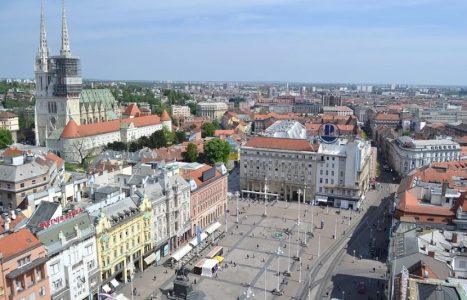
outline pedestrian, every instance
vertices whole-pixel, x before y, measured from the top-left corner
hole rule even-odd
[[[157,278],[156,275],[154,275],[153,280],[154,281],[156,281]]]
[[[257,244],[257,250],[259,248],[259,244]]]

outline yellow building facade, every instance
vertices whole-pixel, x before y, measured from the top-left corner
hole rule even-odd
[[[135,272],[144,269],[149,257],[154,256],[153,251],[154,244],[152,239],[153,235],[153,212],[149,201],[146,195],[138,197],[128,197],[102,208],[95,216],[98,256],[99,265],[102,283],[103,288],[108,282],[115,287],[115,280],[126,283]]]

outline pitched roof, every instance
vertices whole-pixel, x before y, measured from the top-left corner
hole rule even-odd
[[[136,127],[143,127],[153,125],[160,124],[160,120],[159,116],[155,115],[149,115],[147,116],[143,116],[132,118],[127,118],[119,120],[114,120],[105,122],[89,124],[81,125],[77,125],[75,121],[72,118],[65,127],[62,133],[61,138],[73,138],[97,135],[112,132],[119,131],[122,126],[127,126],[132,123]]]
[[[400,119],[399,115],[398,114],[394,114],[378,113],[375,118],[375,120],[380,121],[399,121]]]
[[[164,110],[161,115],[160,119],[162,120],[160,121],[171,121],[171,117],[170,116],[166,110]]]
[[[57,166],[57,168],[61,168],[64,164],[65,161],[63,159],[51,152],[49,152],[46,157],[51,160],[55,161]]]
[[[215,130],[214,132],[214,136],[219,136],[224,135],[229,136],[235,133],[235,130]]]
[[[5,157],[11,157],[24,155],[22,154],[25,152],[15,147],[10,147],[5,150],[2,155]]]
[[[204,166],[190,172],[184,174],[183,177],[187,180],[190,178],[194,179],[196,183],[198,188],[202,187],[205,184],[213,181],[213,178],[218,178],[222,176],[220,172],[216,170],[215,172],[215,176],[207,181],[205,182],[202,181],[202,173],[214,167],[208,165],[204,165]]]
[[[21,252],[35,247],[41,244],[39,240],[26,228],[24,228],[16,232],[8,235],[0,239],[0,252],[3,255],[3,259],[7,259],[12,256]]]
[[[9,112],[4,111],[0,112],[0,118],[14,118],[19,116],[15,114],[10,112]]]
[[[7,216],[10,220],[9,227],[10,225],[10,230],[11,230],[17,225],[25,219],[26,219],[26,216],[20,212],[16,214],[16,218],[14,219],[15,220],[11,219],[11,215]],[[0,220],[0,234],[6,233],[5,232],[5,217],[1,217]]]
[[[299,139],[280,138],[264,137],[254,137],[245,144],[245,147],[259,148],[272,149],[286,150],[295,151],[307,151],[316,152],[318,149],[318,145],[314,145],[310,144],[307,140]]]
[[[126,107],[126,108],[123,114],[126,115],[136,117],[140,115],[141,113],[140,109],[138,108],[137,104],[133,103]]]

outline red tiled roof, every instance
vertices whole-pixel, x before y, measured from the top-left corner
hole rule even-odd
[[[316,152],[320,146],[310,144],[307,140],[299,139],[280,138],[264,137],[254,137],[245,144],[246,147],[258,148],[273,149],[289,150],[294,151],[307,151]]]
[[[199,189],[204,183],[202,180],[202,173],[212,168],[212,166],[206,165],[202,167],[193,171],[186,173],[183,175],[185,179],[189,179],[190,178],[194,179]],[[215,174],[216,174],[214,178],[218,178],[222,176],[222,175],[217,169]]]
[[[11,230],[13,228],[23,220],[26,218],[22,213],[18,213],[20,214],[17,214],[15,219],[14,220],[9,217],[10,219],[10,223],[9,225]],[[5,218],[1,217],[0,218],[0,234],[6,233],[5,232]],[[0,240],[0,244],[2,241],[3,240]]]
[[[51,160],[55,161],[57,166],[57,168],[61,168],[63,165],[65,161],[64,160],[53,153],[51,152],[49,152],[46,157]]]
[[[400,119],[399,115],[398,114],[394,114],[378,113],[375,118],[375,120],[380,121],[399,121]]]
[[[126,108],[123,114],[126,115],[136,117],[140,115],[141,113],[140,109],[138,107],[135,103],[132,103]]]
[[[25,152],[15,147],[10,147],[5,150],[2,155],[5,157],[11,157],[24,155],[22,154]]]
[[[149,116],[144,116],[132,118],[128,118],[120,120],[114,120],[105,122],[89,124],[81,125],[77,125],[75,121],[72,118],[65,127],[62,133],[61,138],[72,138],[90,136],[112,132],[118,131],[120,130],[120,126],[124,123],[128,124],[133,123],[135,127],[143,127],[153,125],[160,124],[160,120],[159,116],[155,115],[147,115]]]
[[[14,118],[19,116],[15,114],[10,112],[9,112],[4,111],[0,112],[0,118]]]
[[[166,110],[164,110],[160,118],[162,122],[163,121],[171,121],[171,117],[170,116]]]
[[[219,136],[224,135],[229,136],[235,133],[235,130],[215,130],[214,132],[214,136],[218,137]]]
[[[16,232],[8,235],[0,239],[0,252],[3,256],[3,260],[9,258],[9,257],[37,246],[41,244],[39,240],[26,228],[24,228]]]
[[[454,212],[448,207],[437,206],[433,205],[426,205],[419,203],[418,199],[410,191],[406,191],[399,194],[400,200],[397,206],[397,209],[405,213],[422,214],[430,215],[447,216],[454,216]]]

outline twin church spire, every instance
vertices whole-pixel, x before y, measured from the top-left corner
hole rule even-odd
[[[38,51],[37,56],[38,60],[47,60],[49,56],[49,51],[45,26],[45,19],[44,14],[43,3],[41,3],[40,28],[40,42]],[[71,56],[71,51],[69,37],[67,22],[64,0],[62,0],[62,17],[61,40],[61,45],[60,56]],[[46,64],[47,62],[43,62]]]

